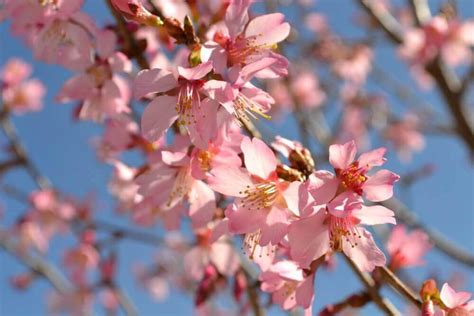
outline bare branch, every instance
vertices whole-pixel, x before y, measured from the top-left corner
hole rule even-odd
[[[360,270],[350,258],[344,255],[346,261],[355,273],[366,288],[373,302],[383,311],[388,315],[401,315],[399,311],[395,307],[388,299],[381,297],[375,283],[374,279],[368,274]]]
[[[14,239],[10,237],[8,232],[0,230],[0,247],[18,259],[22,263],[31,269],[31,270],[45,278],[57,291],[63,294],[70,293],[73,289],[72,285],[56,268],[41,257],[32,254],[26,251],[21,251],[18,247]]]
[[[421,309],[422,303],[416,294],[406,285],[391,271],[387,267],[383,266],[381,267],[377,267],[377,270],[380,271],[383,278],[385,280],[395,289],[403,296],[419,308]]]

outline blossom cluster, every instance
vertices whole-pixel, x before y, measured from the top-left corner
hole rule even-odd
[[[395,226],[387,243],[388,260],[371,233],[372,225],[396,224],[395,212],[383,205],[393,194],[399,175],[383,167],[387,148],[382,147],[357,154],[368,133],[364,121],[368,110],[359,104],[382,102],[375,96],[359,94],[359,89],[371,71],[372,52],[367,45],[351,46],[334,40],[334,36],[320,16],[309,16],[305,26],[320,38],[312,50],[315,59],[330,65],[330,70],[343,81],[342,98],[346,104],[337,143],[327,146],[329,171],[316,166],[309,148],[298,142],[277,136],[268,144],[253,130],[256,119],[270,120],[280,107],[318,109],[327,97],[317,77],[301,65],[289,65],[280,44],[290,36],[291,28],[281,12],[254,16],[249,13],[252,0],[204,1],[195,7],[163,1],[155,8],[136,0],[111,0],[111,8],[120,16],[122,25],[100,28],[92,18],[81,11],[82,0],[33,1],[29,0],[6,0],[0,10],[0,20],[13,16],[10,28],[32,48],[35,58],[62,66],[75,73],[64,84],[56,96],[59,103],[76,102],[75,118],[99,122],[104,127],[102,137],[94,142],[99,160],[112,166],[113,172],[108,189],[117,202],[117,211],[139,226],[148,227],[160,224],[167,232],[154,267],[136,266],[137,281],[158,300],[167,295],[169,285],[193,290],[198,311],[205,315],[213,305],[207,303],[233,280],[234,299],[244,313],[252,303],[241,297],[251,280],[244,264],[251,260],[258,269],[259,290],[271,294],[272,302],[287,310],[301,308],[311,316],[317,270],[331,265],[337,252],[346,257],[364,274],[386,265],[393,271],[423,264],[422,258],[431,247],[428,236],[418,229],[408,234],[403,226]],[[44,254],[54,236],[70,232],[76,226],[77,245],[65,251],[63,260],[70,278],[79,289],[69,297],[51,297],[51,307],[57,311],[66,309],[79,313],[91,306],[94,287],[90,271],[99,272],[103,304],[110,310],[117,309],[119,294],[114,287],[117,260],[113,254],[105,255],[99,251],[105,247],[94,224],[91,205],[64,196],[54,189],[43,189],[30,194],[29,209],[12,230],[18,238],[21,251],[35,250]],[[427,64],[441,51],[443,58],[454,57],[443,53],[444,42],[456,46],[460,53],[452,63],[462,60],[469,42],[465,35],[472,27],[437,17],[421,30],[416,30],[399,51],[414,64]],[[28,77],[32,69],[20,60],[11,60],[1,73],[2,106],[15,114],[40,109],[45,90],[42,84]],[[381,132],[406,159],[425,145],[417,118],[409,113],[405,118],[393,121]],[[445,283],[440,293],[422,296],[425,304],[451,315],[453,310],[473,311],[466,293],[456,293]],[[16,287],[26,287],[34,276],[25,273],[12,280]],[[201,28],[197,33],[190,18],[192,14],[200,16]],[[140,154],[140,164],[125,158],[131,150]],[[176,232],[188,226],[192,240]],[[139,53],[151,62],[133,64]],[[132,106],[146,102],[144,109]],[[117,232],[112,238],[124,238]],[[282,84],[291,77],[290,85]]]

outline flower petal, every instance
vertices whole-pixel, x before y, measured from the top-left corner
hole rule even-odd
[[[386,200],[392,197],[393,193],[393,184],[398,181],[400,177],[396,174],[388,170],[384,169],[379,171],[369,178],[364,184],[362,188],[365,196],[369,200],[374,202],[378,202]]]
[[[326,215],[323,208],[314,215],[294,222],[290,224],[288,236],[291,247],[290,252],[292,260],[297,261],[302,268],[307,268],[313,260],[318,258],[327,253],[330,248],[328,227],[324,222]]]
[[[351,243],[347,242],[343,242],[343,250],[346,255],[356,264],[359,269],[366,272],[370,272],[374,270],[375,266],[381,266],[385,265],[386,261],[385,255],[383,253],[377,246],[374,241],[372,235],[368,231],[361,227],[358,228],[361,238],[358,239],[356,245],[352,245]]]
[[[394,212],[386,207],[378,205],[373,206],[362,206],[362,208],[358,210],[353,211],[351,214],[361,220],[361,224],[366,225],[390,224],[396,224],[396,220],[394,216]]]
[[[332,166],[336,169],[344,169],[350,165],[354,161],[357,149],[355,141],[350,141],[342,145],[336,144],[329,146],[329,159]]]
[[[245,166],[250,173],[259,177],[263,179],[267,179],[272,172],[276,169],[277,162],[274,154],[270,148],[261,140],[257,138],[251,139],[247,137],[242,140],[241,148],[244,155]]]
[[[163,134],[173,123],[177,119],[178,115],[176,112],[175,107],[177,101],[175,96],[160,96],[156,98],[146,107],[142,116],[141,123],[142,133],[145,138],[152,142],[158,140]]]
[[[159,69],[146,69],[139,72],[136,77],[134,83],[134,91],[135,97],[139,99],[151,93],[158,93],[165,92],[174,88],[178,85],[176,80],[173,74],[167,70]]]
[[[247,38],[255,36],[255,42],[251,42],[256,46],[258,45],[271,46],[284,40],[287,38],[290,32],[290,25],[284,21],[284,15],[280,13],[269,14],[260,16],[253,19],[248,25],[246,29],[245,36]]]
[[[243,191],[248,187],[253,187],[253,183],[248,173],[245,169],[236,167],[223,166],[212,169],[211,174],[208,179],[208,184],[213,190],[225,195],[239,197],[245,197],[246,195]]]

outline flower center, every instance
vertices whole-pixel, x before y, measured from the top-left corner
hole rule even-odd
[[[110,68],[108,65],[102,64],[104,65],[97,65],[91,66],[88,70],[87,68],[87,73],[93,77],[95,81],[95,85],[98,87],[102,87],[104,83],[110,79],[111,79],[112,75]]]
[[[361,239],[361,236],[354,221],[350,217],[342,218],[330,215],[329,216],[329,227],[330,243],[330,247],[335,251],[342,251],[343,241],[350,243],[351,247],[353,248],[358,245],[357,239]]]
[[[241,201],[240,207],[259,210],[264,209],[269,207],[273,204],[276,199],[278,192],[275,183],[271,182],[266,182],[257,184],[253,187],[248,186],[244,191],[238,193],[247,195]]]
[[[362,195],[363,190],[362,189],[363,184],[366,182],[367,178],[365,175],[365,170],[358,167],[358,162],[353,162],[348,168],[344,169],[337,169],[335,174],[339,177],[344,188],[353,190],[356,194]]]
[[[200,151],[197,158],[198,158],[199,164],[200,167],[202,171],[206,172],[210,170],[211,166],[212,159],[214,155],[213,154],[211,151]]]

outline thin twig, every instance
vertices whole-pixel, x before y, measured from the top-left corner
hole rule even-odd
[[[345,255],[343,256],[348,264],[355,273],[366,288],[373,302],[383,311],[388,315],[401,315],[399,311],[395,307],[388,299],[381,297],[375,283],[374,279],[368,274],[360,270],[354,262],[348,257]]]
[[[0,231],[0,247],[15,257],[21,262],[31,269],[34,272],[43,277],[61,294],[69,294],[73,289],[72,284],[51,264],[41,257],[19,249],[13,238],[9,237],[9,233],[5,231]]]
[[[5,135],[8,139],[15,154],[19,160],[21,160],[26,170],[39,188],[42,189],[46,189],[51,186],[50,181],[40,173],[38,169],[33,163],[29,157],[9,117],[8,112],[3,109],[0,114],[0,125]]]
[[[387,267],[383,266],[381,267],[377,267],[377,269],[381,274],[383,279],[387,281],[390,285],[402,295],[419,308],[421,308],[422,304],[421,300],[418,297],[410,288],[406,285],[390,270]]]

